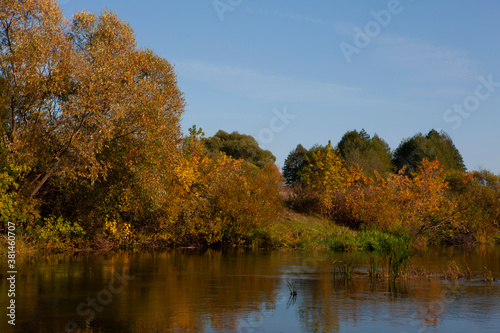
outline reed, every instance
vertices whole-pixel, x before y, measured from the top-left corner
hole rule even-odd
[[[380,277],[381,273],[380,272],[379,266],[381,262],[380,258],[378,254],[370,253],[368,257],[368,261],[369,267],[368,273],[369,277],[372,281],[379,277]]]
[[[388,272],[388,276],[393,280],[407,275],[410,260],[413,255],[412,251],[407,247],[403,247],[401,248],[391,249],[388,254],[387,259],[388,264],[387,265]]]
[[[483,273],[484,281],[487,282],[491,282],[489,283],[496,281],[496,277],[494,277],[492,271],[490,270],[485,266],[483,266],[482,273]]]
[[[343,260],[334,259],[333,263],[335,267],[334,270],[334,274],[339,273],[342,277],[348,279],[346,280],[350,280],[352,277],[353,272],[355,266],[353,260],[349,259]]]
[[[472,276],[472,272],[470,268],[467,264],[463,267],[454,260],[451,260],[448,264],[448,268],[444,275],[444,278],[450,280],[454,280],[462,278],[470,279]]]

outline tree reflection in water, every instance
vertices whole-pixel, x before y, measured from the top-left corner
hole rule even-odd
[[[390,281],[369,278],[369,258],[365,253],[349,254],[356,262],[356,268],[351,279],[333,274],[334,267],[332,258],[345,259],[347,254],[291,252],[190,250],[127,252],[76,255],[70,258],[50,257],[19,265],[20,277],[16,297],[19,328],[26,332],[63,332],[66,322],[82,319],[78,324],[85,328],[84,318],[79,318],[75,308],[88,297],[93,297],[108,284],[114,271],[124,271],[136,277],[95,317],[90,326],[94,331],[129,332],[314,332],[362,331],[367,328],[371,332],[406,331],[434,328],[445,331],[456,331],[454,323],[460,322],[461,327],[475,331],[500,326],[500,282],[485,283],[481,274],[481,268],[486,265],[495,276],[500,276],[500,247],[469,252],[449,251],[417,254],[412,261],[433,271],[445,271],[450,255],[458,262],[469,264],[474,275],[471,280],[448,281],[437,279],[415,279]],[[286,281],[291,281],[298,295],[290,295]],[[0,325],[0,332],[8,332],[9,328],[4,320]],[[7,293],[6,284],[1,282],[0,292]],[[0,306],[7,306],[3,297]]]

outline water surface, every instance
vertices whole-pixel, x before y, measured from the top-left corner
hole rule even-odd
[[[54,256],[17,264],[16,309],[16,326],[13,330],[5,317],[0,323],[0,332],[54,332],[77,331],[89,322],[93,332],[368,332],[498,332],[500,327],[500,282],[483,282],[485,265],[496,277],[500,277],[500,247],[479,247],[473,250],[457,249],[432,249],[414,256],[411,262],[434,272],[444,272],[452,259],[464,266],[469,265],[473,273],[473,279],[452,281],[435,278],[422,278],[392,283],[383,279],[373,282],[367,277],[368,257],[365,253],[279,252],[235,250],[227,251],[170,250],[166,251],[119,252],[99,254],[83,254],[70,257]],[[334,274],[333,259],[349,259],[356,263],[354,276],[350,281]],[[7,305],[6,267],[2,263],[0,274],[1,305],[4,310]],[[298,295],[290,299],[287,281],[295,285]]]

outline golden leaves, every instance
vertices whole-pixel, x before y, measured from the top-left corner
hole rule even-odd
[[[281,200],[278,191],[282,181],[279,171],[275,165],[266,165],[261,169],[243,160],[236,160],[224,154],[214,155],[205,152],[202,144],[198,138],[190,137],[185,148],[185,158],[180,160],[176,167],[174,188],[175,204],[167,203],[170,214],[176,212],[177,216],[173,228],[169,230],[176,237],[171,241],[183,244],[188,243],[202,245],[209,245],[224,243],[245,242],[250,235],[261,225],[274,219],[281,208]]]
[[[311,149],[306,156],[306,164],[300,173],[302,184],[298,191],[299,201],[308,202],[315,209],[322,214],[338,223],[357,228],[362,225],[373,226],[384,229],[403,229],[413,235],[426,231],[454,227],[457,223],[457,205],[448,195],[448,188],[442,166],[437,160],[431,161],[424,159],[419,169],[412,176],[407,176],[404,169],[396,174],[391,174],[385,180],[377,174],[376,181],[366,177],[359,166],[348,168],[344,166],[341,159],[330,145]]]
[[[20,185],[31,187],[31,197],[35,196],[47,180],[58,175],[71,178],[84,177],[95,179],[106,175],[109,169],[109,159],[122,158],[122,163],[131,165],[147,157],[155,156],[157,167],[163,167],[167,160],[174,160],[181,136],[179,122],[184,109],[184,101],[176,83],[176,77],[171,65],[165,60],[148,51],[137,49],[133,30],[113,13],[106,11],[99,15],[82,12],[76,14],[69,23],[64,20],[55,1],[6,1],[0,12],[0,34],[3,41],[0,54],[2,84],[8,87],[8,94],[2,97],[9,114],[5,133],[10,151],[18,156],[19,161],[31,166],[30,181]],[[116,154],[126,145],[137,157],[131,157],[126,154]]]

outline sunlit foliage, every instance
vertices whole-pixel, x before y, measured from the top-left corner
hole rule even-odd
[[[407,234],[419,244],[438,243],[456,244],[471,243],[478,241],[490,242],[499,229],[500,185],[499,177],[485,171],[481,172],[446,171],[444,166],[438,159],[430,160],[423,158],[414,172],[408,172],[405,165],[397,174],[391,173],[384,178],[374,169],[375,180],[367,176],[356,163],[349,168],[338,152],[332,149],[330,142],[326,147],[318,146],[311,148],[306,154],[300,172],[300,185],[294,189],[294,195],[291,200],[292,206],[299,210],[319,213],[334,222],[354,228],[372,228]]]
[[[488,171],[482,170],[483,171],[459,172],[451,172],[446,175],[446,179],[449,185],[453,198],[457,203],[457,209],[464,228],[467,232],[467,235],[476,235],[477,240],[482,242],[489,243],[497,237],[496,241],[500,243],[500,176],[495,175]],[[461,241],[465,243],[470,242],[470,237],[462,237]]]
[[[109,11],[98,14],[79,12],[67,21],[55,0],[3,0],[0,11],[0,232],[6,232],[5,221],[13,221],[24,239],[46,251],[83,247],[105,248],[132,244],[209,246],[248,245],[256,240],[266,227],[269,231],[283,207],[280,193],[286,193],[294,209],[318,213],[335,223],[354,229],[378,229],[410,236],[420,243],[452,243],[491,242],[500,232],[500,177],[485,171],[466,172],[462,158],[448,135],[434,131],[404,140],[393,154],[398,173],[390,172],[390,153],[387,143],[377,136],[370,137],[364,130],[347,132],[334,150],[330,143],[307,150],[300,145],[287,157],[283,171],[288,187],[282,188],[283,180],[271,152],[261,149],[255,139],[248,135],[221,131],[206,139],[201,129],[193,127],[185,137],[181,132],[180,121],[185,109],[185,101],[179,88],[173,66],[150,50],[138,47],[131,27]]]
[[[0,77],[8,88],[2,91],[2,108],[7,110],[4,119],[2,137],[10,156],[17,165],[25,165],[29,170],[20,181],[19,190],[29,202],[35,199],[43,200],[45,186],[48,180],[55,179],[71,180],[84,178],[94,181],[101,177],[105,177],[119,158],[130,166],[151,156],[163,163],[173,161],[180,136],[179,120],[183,111],[184,101],[178,88],[172,66],[165,60],[155,55],[150,51],[137,48],[132,29],[115,15],[106,11],[99,16],[83,12],[77,13],[69,23],[64,20],[55,1],[9,1],[4,2],[1,11],[1,68]]]
[[[170,225],[166,224],[167,230],[174,230],[169,242],[202,246],[209,245],[246,244],[258,227],[272,222],[281,209],[281,198],[279,194],[279,188],[282,182],[281,176],[276,166],[272,163],[267,163],[260,168],[242,159],[238,160],[221,153],[216,156],[205,152],[199,139],[191,138],[190,143],[185,150],[187,155],[182,164],[177,171],[177,181],[180,189],[177,216]]]
[[[253,137],[228,134],[232,141],[223,142],[218,152],[208,154],[197,137],[204,133],[194,128],[190,136],[184,138],[179,127],[186,101],[178,87],[173,66],[150,50],[137,47],[133,29],[109,10],[99,14],[78,12],[68,22],[62,15],[59,7],[54,0],[5,0],[0,9],[0,128],[2,141],[0,167],[0,212],[2,220],[15,220],[20,228],[28,229],[33,241],[59,251],[64,243],[72,246],[108,246],[131,243],[194,244],[199,246],[227,243],[245,243],[256,227],[273,219],[281,207],[281,199],[278,194],[281,178],[271,153],[260,149]]]
[[[386,180],[381,178],[366,190],[367,195],[362,205],[364,219],[366,223],[383,229],[402,230],[415,237],[431,234],[441,239],[449,236],[458,227],[455,202],[448,197],[448,188],[442,166],[437,159],[433,161],[424,159],[419,169],[410,176],[406,175],[404,169],[397,174],[389,176]]]
[[[311,209],[316,210],[325,216],[334,220],[338,223],[354,227],[358,227],[360,222],[357,213],[356,203],[363,195],[362,186],[369,181],[358,166],[350,167],[346,167],[337,151],[333,150],[330,141],[326,147],[314,147],[306,154],[304,165],[299,173],[301,182],[301,186],[297,190],[297,194],[296,205],[303,209]]]

